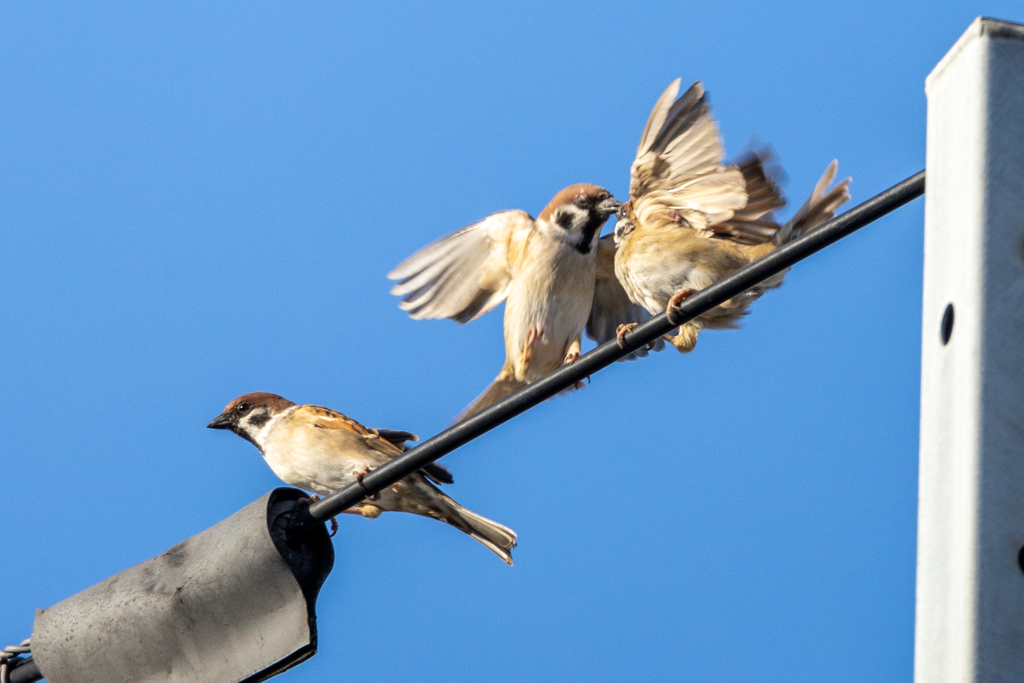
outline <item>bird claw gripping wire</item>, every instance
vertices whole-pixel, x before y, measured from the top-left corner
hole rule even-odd
[[[8,646],[0,651],[0,683],[9,683],[10,679],[9,676],[10,672],[8,664],[12,660],[22,655],[31,653],[30,639],[25,639],[20,646]]]
[[[685,288],[676,292],[670,299],[666,308],[666,315],[670,323],[676,324],[679,314],[678,307],[687,299],[698,291],[693,288]]]

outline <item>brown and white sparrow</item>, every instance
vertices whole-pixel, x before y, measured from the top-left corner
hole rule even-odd
[[[833,161],[819,180],[809,199],[790,221],[780,226],[771,213],[785,204],[771,173],[765,169],[769,156],[765,153],[753,153],[736,165],[723,165],[724,150],[718,129],[699,81],[677,99],[680,81],[673,82],[657,102],[645,128],[631,171],[630,200],[621,208],[613,236],[616,247],[614,270],[630,300],[654,315],[679,305],[684,298],[745,266],[834,217],[836,209],[850,198],[848,178],[829,188],[836,175],[837,162]],[[752,302],[768,290],[782,285],[785,271],[681,327],[669,340],[683,354],[694,349],[700,329],[734,329]],[[620,337],[635,325],[625,324],[618,329]]]
[[[598,234],[608,218],[622,205],[605,189],[590,184],[576,184],[561,190],[535,219],[522,210],[501,211],[442,238],[418,251],[387,275],[398,282],[390,292],[403,298],[399,306],[415,319],[449,318],[463,325],[505,301],[504,330],[506,360],[496,379],[457,419],[468,417],[579,357],[583,329],[592,335],[613,333],[619,323],[641,320],[646,316],[640,308],[631,303],[614,276],[612,242],[599,245]]]
[[[231,430],[257,447],[274,473],[287,484],[323,495],[329,494],[361,479],[371,470],[391,460],[405,451],[405,441],[418,439],[415,435],[404,431],[368,428],[336,411],[315,405],[298,405],[272,393],[259,392],[242,395],[229,403],[223,412],[208,424],[207,428]],[[469,511],[441,492],[435,484],[451,484],[453,480],[447,469],[435,463],[403,479],[345,512],[376,518],[384,511],[406,512],[440,520],[471,536],[512,566],[511,550],[516,544],[517,533],[507,527]]]

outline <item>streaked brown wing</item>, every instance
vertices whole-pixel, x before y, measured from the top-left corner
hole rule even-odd
[[[354,420],[336,411],[325,407],[313,405],[304,405],[297,408],[294,414],[295,418],[317,429],[333,430],[350,432],[360,438],[367,447],[386,455],[390,459],[404,452],[403,448],[380,436],[377,430],[368,428]]]

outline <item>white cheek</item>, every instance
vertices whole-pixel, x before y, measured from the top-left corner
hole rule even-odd
[[[551,238],[567,243],[576,244],[579,240],[579,232],[586,223],[588,218],[587,212],[570,203],[561,207],[546,221],[538,221],[536,224],[539,232]]]
[[[275,426],[277,425],[287,412],[272,416],[260,429],[254,429],[250,424],[249,431],[255,442],[259,445],[262,450],[267,437]]]
[[[588,221],[588,212],[580,208],[573,204],[569,204],[561,208],[558,213],[562,215],[560,224],[569,226],[570,231],[581,229]],[[567,222],[565,216],[571,217]]]

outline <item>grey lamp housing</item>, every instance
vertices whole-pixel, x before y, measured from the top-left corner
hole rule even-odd
[[[32,637],[33,660],[48,683],[123,683],[151,681],[191,683],[258,682],[269,678],[315,655],[317,644],[315,598],[334,564],[334,548],[322,524],[289,541],[287,534],[289,522],[306,494],[296,489],[279,487],[207,530],[172,547],[164,553],[113,576],[49,608],[37,611]]]

